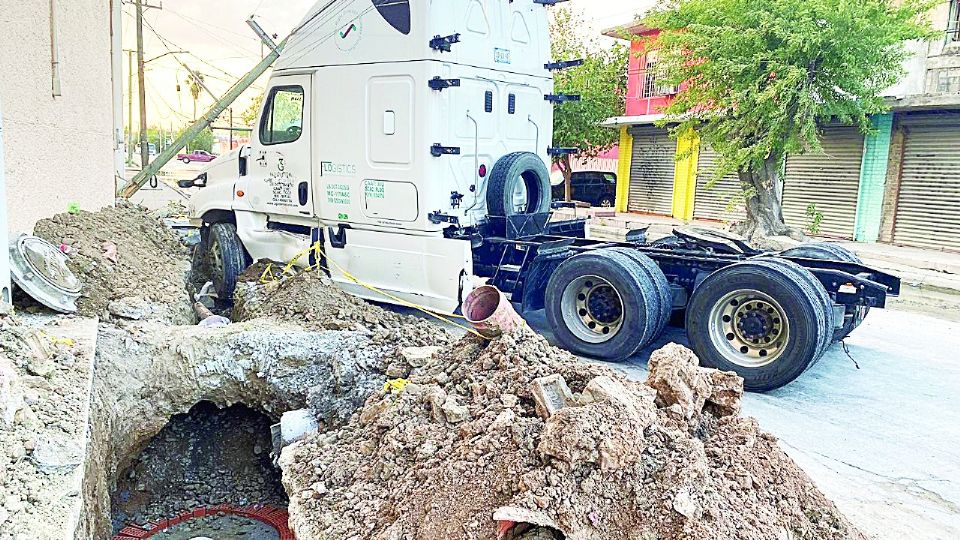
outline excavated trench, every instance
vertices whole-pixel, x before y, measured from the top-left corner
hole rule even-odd
[[[224,537],[224,531],[240,530],[245,538],[283,539],[269,521],[286,522],[286,516],[272,516],[251,508],[285,509],[287,502],[273,458],[270,427],[285,412],[309,406],[331,426],[347,419],[369,393],[384,384],[385,376],[370,377],[383,354],[365,334],[346,331],[307,331],[267,320],[252,325],[238,324],[216,329],[147,323],[122,326],[100,325],[90,421],[91,431],[83,484],[84,511],[78,537],[104,539],[124,531],[123,526],[181,517],[190,510],[213,508],[211,516],[190,519],[197,532],[182,523],[154,538]],[[220,530],[218,535],[196,533]]]
[[[273,464],[271,426],[275,421],[264,414],[244,405],[235,405],[222,409],[207,401],[195,405],[188,413],[176,415],[147,445],[126,470],[122,471],[111,495],[111,516],[114,536],[131,524],[144,524],[190,513],[197,509],[228,505],[234,509],[253,505],[284,509],[289,503],[282,487],[280,470]],[[173,539],[185,534],[212,537],[242,536],[251,540],[274,540],[280,537],[277,530],[253,518],[225,515],[216,515],[188,521],[165,530],[155,538]]]

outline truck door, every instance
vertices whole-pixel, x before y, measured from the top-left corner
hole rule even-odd
[[[248,175],[238,184],[236,208],[278,216],[312,217],[314,213],[311,149],[312,130],[311,75],[293,75],[272,78],[266,94],[259,122],[251,138],[251,150],[248,160]]]

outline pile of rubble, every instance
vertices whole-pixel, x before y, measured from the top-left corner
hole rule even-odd
[[[509,539],[513,523],[535,524],[571,539],[743,538],[808,539],[861,538],[858,533],[805,475],[751,419],[738,418],[742,381],[734,374],[699,368],[695,355],[674,344],[652,355],[647,384],[630,381],[608,368],[583,364],[526,329],[486,345],[469,336],[452,349],[439,352],[405,379],[390,383],[339,429],[322,433],[286,449],[281,459],[287,491],[291,496],[291,524],[300,538],[358,538],[384,540],[415,538]]]
[[[83,282],[82,296],[78,302],[79,314],[107,319],[114,318],[141,320],[146,319],[160,320],[170,324],[190,324],[194,322],[194,314],[185,284],[189,265],[189,253],[176,234],[143,209],[124,202],[118,202],[117,206],[94,212],[63,213],[36,223],[35,234],[60,248],[69,258],[69,267]]]
[[[272,271],[261,262],[247,270],[240,279],[235,296],[235,305],[232,316],[235,321],[248,321],[265,318],[295,323],[307,329],[320,330],[347,330],[368,333],[376,343],[388,342],[403,346],[445,346],[453,343],[452,335],[427,320],[386,310],[342,291],[326,276],[315,271],[302,272],[294,276],[278,277],[280,265],[272,265]]]

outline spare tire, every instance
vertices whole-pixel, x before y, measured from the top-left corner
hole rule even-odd
[[[552,193],[548,168],[537,154],[526,152],[515,152],[502,157],[494,166],[488,180],[486,195],[488,214],[494,216],[506,216],[545,213],[551,211]]]

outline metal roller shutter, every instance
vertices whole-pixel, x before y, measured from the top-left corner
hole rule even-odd
[[[706,146],[700,146],[694,212],[694,219],[710,219],[731,222],[743,220],[746,216],[739,177],[735,174],[729,174],[716,181],[712,186],[706,187],[713,177],[719,157],[713,150]]]
[[[853,239],[863,155],[864,139],[857,126],[832,126],[824,127],[821,136],[822,153],[789,156],[787,160],[783,199],[783,210],[786,223],[806,232],[812,221],[807,214],[808,205],[814,204],[823,217],[820,227],[819,235],[849,239]]]
[[[628,205],[628,211],[671,215],[673,207],[674,178],[676,163],[676,141],[670,137],[665,129],[652,127],[636,127],[630,130],[634,138]]]
[[[906,131],[901,181],[894,227],[894,242],[898,244],[941,249],[960,249],[960,117],[949,115],[917,115],[904,117],[902,124]]]

